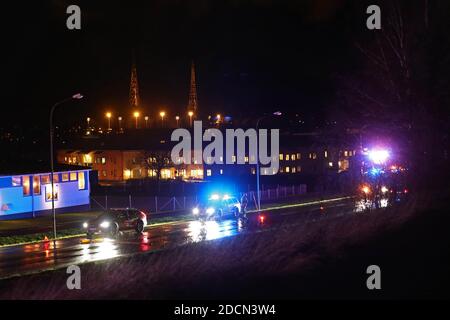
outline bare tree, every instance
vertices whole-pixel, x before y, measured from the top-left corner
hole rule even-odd
[[[344,122],[347,126],[359,128],[375,128],[387,135],[401,135],[409,141],[408,158],[415,164],[417,169],[424,169],[424,163],[432,161],[438,156],[436,152],[446,129],[444,121],[448,120],[446,109],[450,100],[448,95],[450,67],[450,42],[445,29],[450,19],[450,12],[448,2],[435,0],[432,9],[428,0],[418,1],[388,1],[380,3],[382,14],[382,29],[364,34],[374,37],[369,41],[357,41],[354,46],[360,54],[362,66],[358,72],[339,75],[339,82],[341,86],[340,94],[343,108],[348,116]]]

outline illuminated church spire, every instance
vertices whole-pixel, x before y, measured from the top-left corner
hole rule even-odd
[[[191,73],[190,88],[189,97],[188,108],[187,106],[188,111],[193,111],[196,116],[198,109],[197,90],[196,85],[195,66],[193,61],[192,60],[191,67]]]
[[[131,78],[130,85],[129,102],[131,107],[134,108],[138,107],[140,104],[139,90],[136,66],[135,57],[134,53],[133,51],[132,63]]]

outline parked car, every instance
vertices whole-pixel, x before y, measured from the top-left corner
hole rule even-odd
[[[145,227],[147,224],[147,214],[137,209],[126,208],[121,209],[112,209],[105,212],[98,216],[98,217],[83,224],[83,228],[86,232],[88,238],[92,238],[93,234],[99,234],[111,236],[113,237],[119,234],[120,231],[127,230],[134,230],[139,234],[143,232]]]

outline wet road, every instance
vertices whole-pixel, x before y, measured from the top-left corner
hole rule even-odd
[[[321,203],[317,203],[306,206],[284,206],[265,211],[261,214],[249,214],[248,222],[236,221],[231,219],[218,222],[214,221],[201,222],[197,221],[181,221],[148,227],[142,235],[137,235],[133,232],[125,232],[114,239],[97,239],[92,241],[82,238],[70,238],[56,241],[56,250],[54,250],[53,242],[23,245],[0,248],[0,279],[66,267],[73,264],[77,264],[108,259],[140,253],[166,249],[195,242],[205,241],[234,236],[241,233],[264,232],[269,232],[285,223],[293,224],[298,223],[312,222],[323,219],[328,219],[346,214],[357,214],[354,201],[349,199]]]

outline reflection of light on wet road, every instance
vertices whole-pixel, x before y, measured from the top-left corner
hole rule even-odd
[[[150,242],[148,238],[149,235],[148,232],[144,232],[140,237],[140,251],[143,252],[148,251],[150,248]]]
[[[366,210],[369,210],[372,206],[372,201],[368,200],[365,200],[364,199],[356,201],[354,211],[357,212],[362,212]]]
[[[94,261],[98,260],[109,259],[118,256],[119,254],[118,248],[113,239],[106,239],[101,242],[93,244],[82,244],[83,247],[82,252],[82,258],[83,262],[88,261]]]
[[[375,202],[371,200],[367,200],[361,199],[362,200],[357,200],[355,203],[354,211],[357,212],[362,212],[368,210],[377,208]],[[379,208],[385,208],[389,206],[389,200],[386,198],[382,198],[379,202]]]
[[[236,233],[234,222],[231,220],[226,220],[222,222],[212,221],[207,221],[203,222],[199,221],[191,221],[188,226],[187,231],[187,236],[190,241],[197,242],[205,240],[212,240],[230,236]]]

